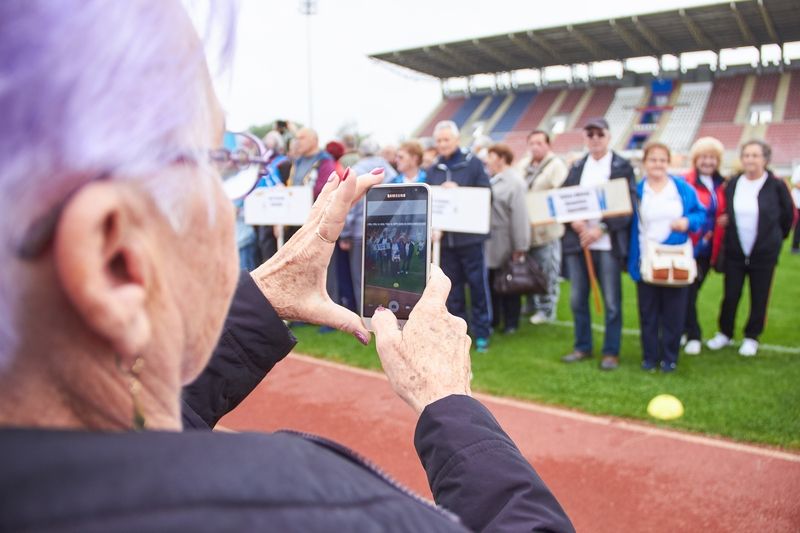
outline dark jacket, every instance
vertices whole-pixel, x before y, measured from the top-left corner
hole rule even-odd
[[[32,530],[93,531],[462,531],[469,529],[574,531],[560,505],[488,411],[477,400],[464,396],[450,396],[428,406],[419,418],[414,440],[437,502],[462,518],[463,525],[449,512],[432,506],[388,479],[344,447],[321,438],[296,434],[213,433],[208,431],[120,433],[18,429],[0,429],[0,531]],[[246,272],[241,279],[222,336],[209,368],[184,393],[184,421],[188,427],[209,427],[250,392],[264,374],[287,353],[295,341]]]
[[[603,220],[607,227],[612,245],[612,253],[620,262],[622,269],[626,268],[629,240],[629,233],[632,216],[620,216]],[[631,201],[636,197],[636,187],[634,171],[629,161],[612,151],[612,157],[610,179],[623,178],[628,180]],[[582,252],[578,235],[572,228],[570,224],[566,224],[564,236],[562,238],[562,250],[564,254],[574,254]],[[587,155],[573,164],[562,187],[579,186],[583,170],[589,155]]]
[[[435,186],[441,185],[447,181],[452,181],[460,186],[471,187],[485,187],[490,188],[490,181],[482,162],[468,151],[460,149],[448,158],[438,157],[427,171],[427,184]],[[442,241],[442,247],[453,248],[477,244],[489,239],[489,235],[445,232]]]
[[[725,190],[726,204],[726,212],[729,218],[729,222],[725,231],[724,244],[725,262],[733,261],[744,262],[755,267],[771,267],[777,263],[783,241],[788,235],[791,229],[796,211],[787,184],[768,171],[768,177],[758,195],[759,214],[756,241],[749,257],[745,257],[738,235],[735,210],[733,204],[736,187],[741,179],[748,179],[739,176],[731,180]]]

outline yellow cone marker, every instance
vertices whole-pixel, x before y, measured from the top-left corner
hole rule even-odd
[[[648,414],[656,419],[665,420],[671,420],[676,419],[682,416],[684,412],[684,407],[680,400],[674,396],[667,394],[661,394],[654,397],[649,403],[647,409]]]

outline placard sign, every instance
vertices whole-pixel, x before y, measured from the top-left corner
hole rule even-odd
[[[438,186],[431,187],[432,195],[432,228],[437,230],[464,233],[486,234],[490,233],[491,191],[486,187],[462,187],[446,188]]]
[[[551,190],[547,198],[549,216],[559,222],[570,222],[577,220],[598,219],[602,217],[602,212],[605,205],[605,195],[603,190],[598,188],[578,186]]]
[[[529,192],[526,199],[531,225],[547,224],[553,222],[566,223],[578,220],[609,218],[629,215],[633,212],[627,178],[616,178],[599,187],[583,187],[579,186],[540,191]]]
[[[299,226],[306,222],[312,206],[312,192],[311,187],[301,186],[283,187],[279,186],[257,188],[244,199],[244,215],[245,223],[251,225],[276,225]]]

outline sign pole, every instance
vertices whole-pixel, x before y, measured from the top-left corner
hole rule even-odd
[[[276,239],[277,243],[277,250],[279,250],[283,247],[284,243],[285,235],[285,227],[282,225],[277,225],[276,227],[277,231],[277,235]]]
[[[598,314],[602,314],[603,308],[601,304],[599,287],[595,272],[590,250],[584,246],[583,250],[592,292],[595,310]]]

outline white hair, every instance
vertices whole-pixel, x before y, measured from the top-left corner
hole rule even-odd
[[[209,84],[203,83],[208,77],[202,42],[191,38],[192,24],[180,1],[148,0],[4,0],[0,2],[0,202],[0,262],[4,267],[0,272],[0,370],[16,348],[16,309],[20,295],[19,280],[25,269],[16,252],[33,223],[64,200],[69,193],[103,172],[118,180],[137,180],[147,189],[174,227],[179,230],[184,208],[182,190],[189,185],[210,189],[210,179],[195,185],[154,178],[160,170],[188,154],[198,154],[212,148]],[[229,9],[229,24],[233,24],[235,9]],[[220,14],[212,8],[208,16]]]
[[[266,148],[273,150],[278,153],[283,154],[285,150],[285,142],[283,136],[278,132],[274,130],[270,130],[265,136],[263,140]]]
[[[437,123],[434,128],[434,135],[441,131],[448,130],[452,132],[454,136],[459,136],[460,132],[459,133],[459,128],[455,122],[451,120],[445,120]]]
[[[380,145],[376,139],[372,137],[367,137],[360,142],[359,148],[359,152],[363,157],[377,155],[380,150]]]

